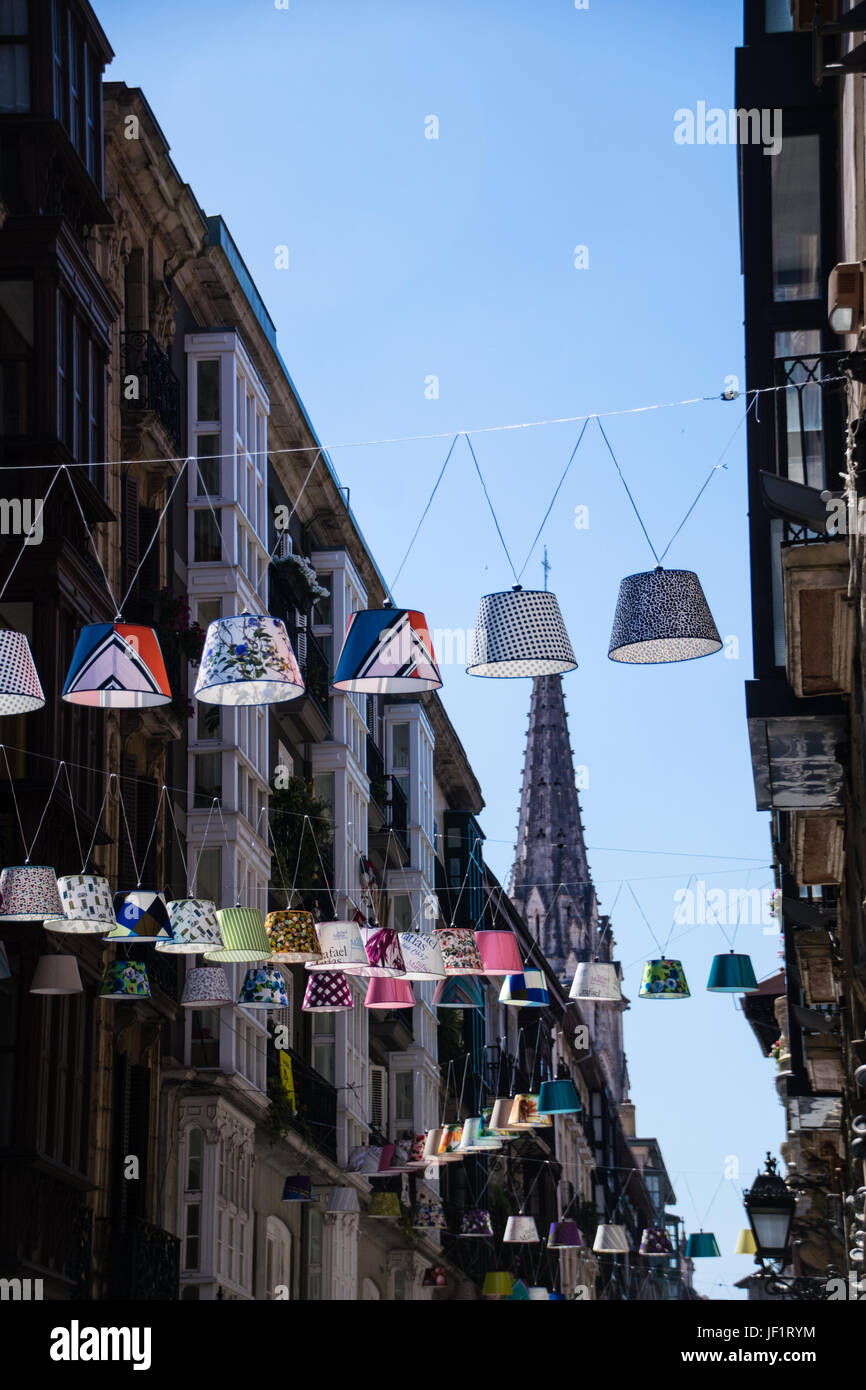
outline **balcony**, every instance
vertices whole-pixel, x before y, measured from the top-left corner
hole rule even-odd
[[[111,1220],[100,1222],[107,1272],[107,1299],[155,1301],[170,1301],[179,1299],[179,1263],[180,1241],[176,1236],[139,1218],[123,1223]]]
[[[134,458],[136,446],[146,457],[145,446],[164,443],[177,444],[181,438],[180,385],[167,354],[148,331],[132,331],[120,334],[120,357],[124,388],[121,394],[125,454],[131,445]],[[129,378],[136,379],[132,398],[128,399],[126,387],[130,385]],[[161,440],[153,428],[155,423],[168,437],[167,441]]]
[[[86,1298],[90,1292],[92,1210],[86,1205],[82,1182],[65,1181],[30,1163],[25,1167],[8,1160],[0,1168],[0,1267],[5,1275],[44,1278],[51,1286],[50,1297]]]
[[[336,1160],[336,1138],[337,1090],[296,1053],[289,1050],[295,1089],[296,1114],[290,1122],[295,1129],[306,1137],[310,1144],[332,1159]]]

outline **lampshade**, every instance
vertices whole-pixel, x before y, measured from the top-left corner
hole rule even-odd
[[[545,591],[526,591],[518,585],[511,590],[486,595],[482,598],[468,656],[467,672],[472,675],[494,677],[534,677],[568,672],[575,669],[577,664],[555,594]]]
[[[331,1213],[352,1213],[360,1211],[360,1204],[357,1189],[350,1187],[334,1187],[331,1192],[327,1210]]]
[[[574,1000],[586,1000],[596,1002],[621,1002],[623,997],[615,964],[603,962],[585,962],[577,965],[573,982],[568,997]]]
[[[321,956],[320,960],[308,962],[307,968],[313,972],[338,970],[347,975],[356,975],[370,966],[358,922],[335,920],[316,924],[316,930]]]
[[[167,909],[172,935],[171,941],[157,941],[156,951],[172,954],[200,954],[222,945],[216,906],[212,901],[189,898],[167,902]]]
[[[354,1009],[354,1000],[346,975],[338,971],[323,971],[310,974],[301,1008],[305,1012],[336,1012]]]
[[[484,930],[475,932],[477,944],[485,975],[489,977],[504,976],[515,973],[522,973],[523,966],[517,941],[512,931],[498,930]]]
[[[493,1106],[482,1107],[477,1139],[482,1149],[488,1148],[497,1150],[501,1147],[502,1139],[513,1136],[498,1134],[491,1125]]]
[[[414,981],[439,981],[444,979],[446,974],[440,946],[434,933],[406,932],[399,934],[399,941],[405,969],[405,978]]]
[[[739,993],[750,993],[758,991],[758,984],[750,957],[744,954],[731,953],[716,955],[713,960],[706,990],[712,992]]]
[[[503,1238],[503,1243],[513,1243],[518,1244],[539,1243],[540,1239],[534,1218],[526,1215],[516,1215],[508,1217]]]
[[[286,1176],[281,1201],[306,1202],[313,1202],[317,1200],[310,1175],[297,1174]]]
[[[721,1253],[714,1234],[701,1232],[688,1235],[685,1252],[686,1258],[720,1257]]]
[[[549,1301],[566,1301],[565,1296],[561,1292],[555,1291],[551,1291],[549,1294]]]
[[[424,1166],[424,1158],[427,1136],[425,1131],[414,1135],[410,1147],[406,1160],[406,1166],[410,1168]]]
[[[417,1199],[412,1221],[413,1228],[421,1230],[443,1230],[448,1228],[441,1199],[434,1197],[428,1193],[419,1193]]]
[[[450,926],[435,929],[434,934],[441,949],[446,976],[463,975],[484,975],[484,970],[473,929]]]
[[[369,982],[364,1002],[365,1008],[389,1011],[397,1009],[414,1009],[415,999],[411,984],[407,980],[390,978],[372,978]]]
[[[252,967],[247,972],[237,1000],[238,1005],[248,1008],[256,1008],[269,1009],[290,1007],[284,979],[279,970],[269,966]]]
[[[22,922],[37,921],[64,915],[55,870],[48,866],[27,864],[4,868],[0,874],[0,921]]]
[[[621,1254],[628,1253],[630,1248],[626,1231],[624,1226],[617,1224],[602,1223],[598,1225],[592,1248],[595,1253],[612,1254]]]
[[[529,1291],[528,1287],[523,1280],[518,1278],[514,1280],[511,1293],[508,1297],[508,1301],[529,1301]]]
[[[96,875],[81,874],[58,878],[57,885],[60,895],[63,915],[46,918],[44,924],[46,929],[56,932],[75,934],[103,934],[107,928],[113,929],[116,925],[113,907],[113,894],[107,879]]]
[[[550,1006],[550,998],[543,972],[536,970],[526,970],[521,974],[508,975],[504,980],[499,996],[499,1003],[522,1007],[544,1008]]]
[[[127,960],[115,960],[106,967],[100,991],[101,998],[122,1000],[149,997],[151,993],[146,968],[142,962]]]
[[[366,1214],[369,1217],[379,1219],[389,1219],[400,1220],[400,1202],[397,1193],[377,1192],[372,1195]]]
[[[579,1248],[583,1246],[584,1242],[579,1228],[573,1220],[564,1220],[550,1224],[547,1245],[548,1249],[564,1249]]]
[[[541,1082],[537,1107],[538,1115],[551,1114],[580,1113],[583,1108],[574,1082],[568,1077]]]
[[[76,956],[65,954],[42,955],[38,960],[30,990],[30,994],[65,995],[81,993],[83,988]]]
[[[125,709],[151,707],[169,703],[172,697],[164,662],[156,633],[152,627],[115,622],[84,626],[78,639],[62,692],[63,700],[82,706]]]
[[[367,958],[367,965],[359,968],[357,972],[361,977],[374,978],[405,978],[405,971],[398,933],[392,928],[376,926],[360,927]]]
[[[529,1093],[521,1093],[516,1095],[513,1101],[508,1121],[509,1130],[526,1131],[541,1127],[550,1127],[554,1124],[550,1115],[542,1115],[538,1113],[538,1095]]]
[[[439,982],[434,992],[433,1008],[484,1009],[484,990],[478,977],[458,976],[451,976]]]
[[[0,633],[0,717],[32,712],[45,706],[45,699],[27,638],[23,633],[3,629]]]
[[[195,697],[202,702],[228,706],[261,705],[293,699],[304,694],[304,684],[284,623],[276,617],[246,613],[216,620],[209,623],[194,690]]]
[[[509,1130],[509,1120],[514,1102],[514,1097],[499,1097],[495,1101],[491,1111],[489,1123],[489,1128],[498,1134],[499,1139],[508,1140],[519,1138],[519,1131]]]
[[[284,963],[298,963],[321,960],[321,955],[313,913],[297,909],[288,909],[268,913],[265,922],[265,929],[271,944],[271,961]]]
[[[619,662],[648,664],[689,660],[718,652],[722,644],[697,575],[691,571],[665,570],[659,566],[655,570],[628,576],[621,583],[608,654],[611,659]]]
[[[413,694],[440,688],[442,683],[425,617],[420,611],[386,608],[360,611],[351,615],[332,684],[337,690],[371,694]]]
[[[219,1008],[233,1003],[234,999],[225,970],[219,966],[212,967],[195,967],[187,971],[180,1003],[183,1007],[194,1009]]]
[[[448,1281],[446,1272],[443,1267],[427,1267],[422,1277],[422,1287],[447,1287]]]
[[[439,1146],[442,1134],[442,1127],[434,1127],[427,1131],[423,1153],[423,1158],[425,1165],[430,1163],[439,1164]]]
[[[114,893],[114,909],[116,925],[103,939],[107,942],[151,942],[172,940],[171,926],[166,902],[162,894],[151,890],[136,889]]]
[[[481,1133],[483,1124],[482,1116],[467,1118],[463,1123],[463,1132],[460,1145],[460,1151],[465,1154],[500,1150],[502,1146],[499,1136],[487,1132],[484,1138]]]
[[[439,1141],[436,1155],[439,1162],[450,1162],[462,1160],[463,1155],[460,1149],[463,1127],[460,1123],[446,1124],[441,1128]]]
[[[485,1209],[468,1209],[463,1213],[459,1230],[456,1235],[461,1238],[475,1238],[486,1239],[493,1238],[494,1234],[489,1211]]]
[[[266,933],[262,913],[256,909],[240,907],[217,910],[217,917],[222,942],[221,946],[204,954],[207,962],[234,963],[265,961],[270,955],[270,942]]]
[[[546,1287],[538,1286],[528,1286],[529,1301],[548,1301],[550,1297],[549,1291]]]
[[[496,1271],[485,1274],[482,1290],[482,1297],[499,1297],[506,1298],[510,1297],[513,1285],[512,1275],[503,1271]]]
[[[682,999],[691,997],[681,961],[663,958],[648,961],[644,970],[639,992],[639,998],[656,999]]]
[[[669,1234],[663,1227],[657,1226],[651,1226],[643,1229],[639,1250],[639,1254],[650,1257],[672,1257],[675,1253]]]
[[[739,1231],[734,1253],[736,1255],[757,1255],[757,1247],[754,1235],[750,1228],[744,1228]]]

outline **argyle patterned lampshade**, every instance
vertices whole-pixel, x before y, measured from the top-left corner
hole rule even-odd
[[[385,607],[381,609],[360,611],[351,614],[332,685],[338,690],[370,694],[413,694],[440,688],[442,683],[425,617],[420,611]]]
[[[714,1234],[701,1231],[697,1233],[693,1233],[688,1236],[685,1252],[685,1258],[697,1258],[720,1257],[721,1252]]]
[[[484,975],[484,970],[474,932],[471,928],[461,928],[451,926],[435,929],[434,934],[441,950],[446,976],[465,975]]]
[[[533,1217],[524,1215],[515,1215],[508,1218],[503,1237],[503,1243],[513,1243],[518,1244],[539,1243],[540,1237]]]
[[[579,1248],[583,1246],[584,1242],[579,1228],[575,1222],[570,1219],[551,1223],[549,1230],[547,1245],[548,1249],[560,1249]]]
[[[168,902],[167,908],[173,939],[169,941],[158,941],[156,947],[159,952],[179,954],[201,954],[222,944],[216,907],[213,901],[188,898]]]
[[[527,591],[516,585],[512,590],[490,594],[482,597],[468,656],[467,672],[471,675],[493,677],[532,677],[570,672],[576,668],[577,663],[556,597],[548,591]]]
[[[248,1008],[272,1009],[290,1007],[284,979],[278,969],[266,966],[250,968],[247,972],[237,1000],[238,1005]]]
[[[499,996],[499,1003],[522,1007],[544,1008],[550,1006],[550,998],[543,972],[536,970],[525,970],[522,974],[510,975],[505,978]]]
[[[542,1115],[538,1113],[538,1094],[522,1093],[516,1095],[513,1101],[508,1121],[508,1128],[515,1131],[529,1131],[535,1128],[550,1127],[554,1124],[551,1115]]]
[[[484,1009],[484,994],[481,982],[477,977],[461,976],[452,976],[439,982],[434,992],[433,1008]]]
[[[399,934],[400,947],[404,963],[406,979],[416,981],[438,981],[445,978],[445,968],[440,946],[434,933],[406,932]]]
[[[184,1007],[194,1009],[218,1008],[235,1003],[225,970],[219,966],[193,968],[187,971],[180,1003]]]
[[[25,634],[3,629],[0,633],[0,717],[32,712],[45,706],[45,699],[28,641]]]
[[[49,866],[26,864],[4,868],[0,874],[0,921],[20,922],[39,921],[64,915],[55,870]]]
[[[574,978],[568,997],[574,1000],[585,1000],[600,1003],[612,1003],[621,1002],[623,997],[615,964],[603,962],[585,962],[577,965]]]
[[[127,960],[118,960],[110,963],[106,968],[100,991],[100,998],[120,1000],[135,999],[150,997],[150,990],[146,967],[142,962]]]
[[[78,639],[62,694],[64,701],[82,706],[125,709],[152,707],[168,703],[172,698],[163,658],[156,633],[151,627],[116,622],[84,626]]]
[[[750,956],[732,952],[716,955],[712,964],[707,986],[708,992],[741,993],[758,992],[758,984]]]
[[[104,934],[107,928],[114,929],[117,925],[113,908],[113,894],[107,879],[96,875],[81,874],[58,878],[57,883],[62,906],[63,916],[46,918],[44,925],[49,931],[73,934]]]
[[[639,992],[639,998],[656,999],[682,999],[691,997],[681,961],[664,958],[649,961],[645,966]]]
[[[516,936],[510,931],[498,930],[480,930],[475,933],[477,945],[484,969],[484,974],[489,977],[506,976],[524,971]]]
[[[265,930],[263,914],[256,909],[236,907],[217,910],[217,919],[223,945],[205,953],[205,961],[219,963],[234,963],[266,961],[271,953],[270,941]]]
[[[664,570],[660,565],[656,570],[630,575],[621,582],[609,649],[609,657],[617,662],[649,664],[690,660],[714,653],[721,649],[722,643],[697,575],[690,571]]]
[[[283,963],[301,963],[320,960],[321,956],[313,913],[297,909],[288,909],[269,913],[265,921],[265,928],[272,947],[271,960]]]
[[[629,1253],[630,1248],[625,1227],[619,1224],[601,1223],[597,1228],[592,1248],[595,1253],[612,1254],[625,1254]]]
[[[398,933],[392,928],[376,926],[360,927],[368,963],[366,967],[360,967],[357,972],[362,977],[379,979],[405,977],[404,963]]]
[[[429,1193],[419,1192],[412,1222],[413,1228],[430,1231],[447,1229],[447,1224],[441,1199]]]
[[[669,1235],[663,1227],[651,1226],[644,1229],[641,1239],[639,1250],[639,1254],[651,1257],[658,1257],[673,1256],[675,1252]]]
[[[316,930],[321,958],[307,963],[307,969],[313,972],[338,970],[347,975],[358,975],[370,966],[358,923],[351,920],[336,920],[317,923]]]
[[[461,1238],[473,1238],[488,1239],[493,1238],[494,1234],[492,1223],[489,1211],[485,1209],[468,1209],[463,1213],[459,1230],[456,1235]]]
[[[302,1012],[336,1012],[353,1009],[354,1000],[346,975],[338,971],[323,971],[310,974],[302,1004]]]
[[[375,977],[370,979],[364,1002],[366,1008],[387,1011],[398,1009],[413,1009],[416,1002],[411,983],[401,979]]]
[[[195,697],[202,702],[230,706],[261,705],[294,699],[304,694],[304,684],[285,625],[281,620],[267,615],[245,614],[217,619],[209,624],[194,690]]]
[[[162,894],[149,890],[137,889],[114,894],[115,928],[103,938],[107,942],[129,941],[150,942],[173,940],[166,902]]]

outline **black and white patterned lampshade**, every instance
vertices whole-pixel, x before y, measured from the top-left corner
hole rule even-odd
[[[659,569],[627,576],[621,583],[608,654],[611,660],[635,664],[650,664],[690,660],[715,653],[723,646],[697,575],[689,571]]]
[[[3,629],[0,633],[0,715],[11,715],[31,712],[44,707],[45,699],[27,639],[23,633]]]
[[[482,596],[468,658],[467,672],[472,675],[491,677],[532,677],[564,673],[576,669],[577,663],[556,597],[548,591],[526,591],[518,586],[511,590]]]

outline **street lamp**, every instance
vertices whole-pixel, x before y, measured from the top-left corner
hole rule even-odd
[[[783,1259],[789,1247],[791,1231],[795,1213],[796,1199],[776,1170],[776,1161],[768,1152],[765,1171],[757,1176],[750,1191],[744,1196],[744,1204],[756,1243],[758,1256],[762,1259]]]

